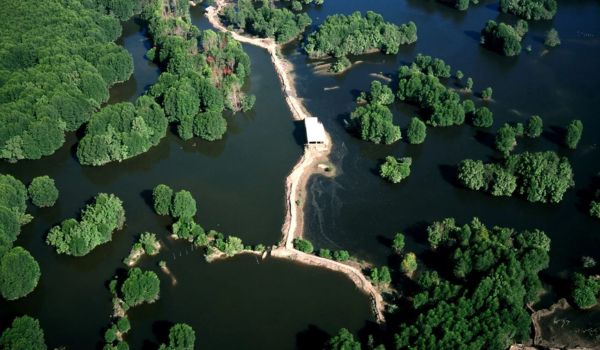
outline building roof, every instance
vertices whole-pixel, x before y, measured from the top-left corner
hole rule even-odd
[[[326,133],[323,124],[315,117],[308,117],[304,119],[305,123],[306,132],[307,138],[307,143],[326,143]]]

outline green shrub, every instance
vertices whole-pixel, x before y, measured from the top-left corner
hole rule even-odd
[[[29,194],[34,205],[41,207],[50,207],[54,205],[59,196],[59,192],[55,185],[55,183],[53,179],[47,176],[41,176],[33,179],[31,183],[28,188]]]

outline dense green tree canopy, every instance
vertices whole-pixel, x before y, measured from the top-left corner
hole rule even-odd
[[[196,213],[196,202],[192,195],[189,191],[185,190],[181,190],[174,195],[171,211],[171,215],[175,218],[189,218],[193,217]]]
[[[295,238],[293,241],[294,248],[305,253],[309,254],[313,252],[314,248],[311,242],[307,240],[299,238]]]
[[[414,43],[417,39],[417,26],[412,22],[398,26],[392,23],[386,22],[380,14],[368,11],[364,17],[359,11],[349,15],[339,14],[328,16],[324,23],[319,26],[316,31],[308,35],[307,41],[304,45],[304,49],[308,55],[314,58],[329,56],[338,58],[366,53],[374,50],[378,50],[386,54],[397,54],[400,45]]]
[[[222,15],[225,22],[250,33],[262,37],[270,37],[281,43],[287,42],[299,36],[311,22],[310,17],[304,13],[296,14],[285,8],[277,8],[269,0],[257,1],[261,3],[257,7],[252,0],[239,0],[235,5],[226,7]]]
[[[404,249],[405,243],[405,236],[401,233],[396,233],[393,239],[392,243],[392,247],[394,251],[394,252],[399,254]]]
[[[86,133],[80,142],[77,149],[77,156],[81,164],[99,166],[114,161],[122,161],[145,152],[150,148],[157,145],[166,134],[168,122],[161,107],[149,96],[141,96],[134,104],[127,102],[110,105],[97,112],[86,127]]]
[[[121,200],[113,194],[100,193],[95,198],[93,203],[86,206],[82,211],[81,220],[69,219],[63,221],[60,226],[56,226],[51,229],[45,242],[54,247],[59,254],[66,254],[74,256],[85,256],[97,246],[109,242],[112,238],[113,232],[122,228],[125,221],[125,212]]]
[[[20,247],[14,247],[3,255],[0,259],[0,293],[6,300],[14,300],[26,296],[34,290],[38,283],[41,274],[39,266],[36,260],[32,257],[28,251]]]
[[[574,185],[572,169],[568,159],[559,157],[555,152],[545,152],[531,153],[527,152],[510,156],[501,163],[497,164],[485,164],[481,161],[467,160],[462,161],[458,169],[458,180],[466,187],[470,189],[487,191],[496,196],[510,196],[516,191],[532,202],[546,202],[557,203],[561,201],[565,192]]]
[[[465,111],[463,106],[457,93],[446,88],[434,74],[425,74],[418,65],[414,64],[411,66],[401,66],[399,72],[399,82],[397,96],[399,100],[417,105],[422,110],[422,114],[428,118],[427,122],[433,126],[445,126],[460,125],[464,122],[465,116]]]
[[[359,106],[351,114],[351,120],[354,126],[363,140],[378,143],[390,144],[395,142],[401,138],[401,132],[399,126],[393,124],[393,116],[390,110],[387,106],[379,104],[368,104],[363,106]]]
[[[207,111],[209,112],[200,113],[195,116],[193,123],[193,134],[198,136],[203,139],[208,141],[221,140],[226,131],[227,127],[227,122],[223,116],[219,113],[212,111]]]
[[[226,108],[233,111],[249,111],[254,104],[255,96],[246,96],[241,89],[251,71],[249,58],[238,41],[234,40],[229,33],[216,33],[211,30],[200,31],[191,22],[188,4],[184,1],[169,13],[164,13],[163,0],[151,0],[144,8],[142,17],[148,22],[148,27],[155,45],[147,55],[166,67],[166,72],[162,73],[157,82],[150,89],[149,94],[162,104],[168,121],[177,124],[177,130],[180,137],[185,140],[198,136],[209,141],[221,139],[227,128],[227,123],[221,114]]]
[[[121,290],[123,300],[127,306],[131,307],[145,303],[151,303],[158,299],[160,287],[160,282],[158,277],[154,271],[143,271],[137,267],[129,270],[127,279],[122,283]]]
[[[162,344],[159,348],[159,350],[193,350],[196,338],[194,330],[188,325],[184,323],[179,323],[171,327],[169,331],[169,344]]]
[[[44,332],[40,325],[38,320],[28,316],[22,316],[14,319],[10,327],[5,329],[0,337],[0,350],[46,350],[47,348],[44,337]]]
[[[596,276],[586,276],[580,273],[575,273],[573,281],[572,298],[576,306],[582,309],[586,309],[590,308],[594,306],[598,303],[597,299],[600,295],[600,279]]]
[[[387,105],[391,104],[394,100],[394,95],[390,88],[378,81],[371,82],[371,88],[368,93],[362,92],[357,100],[358,106],[351,114],[350,118],[352,126],[358,133],[363,140],[375,143],[381,143],[390,144],[395,142],[401,138],[401,132],[399,126],[393,125],[393,116]]]
[[[485,106],[477,109],[473,115],[472,121],[474,126],[478,127],[487,128],[491,127],[493,125],[493,121],[494,121],[492,112],[486,107]]]
[[[410,121],[407,130],[407,139],[410,144],[419,144],[423,143],[426,137],[426,132],[427,128],[424,122],[417,117],[413,117]]]
[[[371,104],[389,105],[394,102],[395,97],[393,92],[390,87],[384,84],[377,80],[371,81],[370,92],[362,92],[357,99],[357,103],[362,104],[368,103]]]
[[[548,46],[549,47],[553,47],[557,46],[561,44],[561,41],[558,32],[555,28],[551,28],[546,34],[545,40],[544,41],[544,45]]]
[[[13,242],[16,240],[20,232],[20,227],[31,220],[31,216],[26,213],[28,194],[27,189],[21,181],[9,175],[0,174],[0,255],[11,247]]]
[[[579,120],[572,120],[567,127],[565,137],[565,144],[568,148],[572,149],[576,149],[582,135],[583,129],[583,123]]]
[[[419,53],[415,58],[412,65],[420,70],[424,73],[433,75],[439,78],[449,78],[451,75],[451,65],[447,64],[441,59]]]
[[[488,48],[496,51],[506,56],[513,56],[518,55],[521,51],[521,43],[523,36],[527,31],[527,27],[526,22],[522,21],[518,22],[516,27],[502,22],[497,23],[493,20],[488,20],[481,33],[481,43]]]
[[[508,156],[517,144],[516,138],[517,134],[515,129],[506,122],[497,132],[495,139],[495,145],[497,150],[503,153],[504,156]]]
[[[59,196],[59,192],[55,185],[54,180],[48,176],[41,176],[33,179],[31,183],[28,188],[29,194],[34,205],[41,207],[50,207],[54,205]]]
[[[502,12],[514,14],[528,20],[548,20],[553,18],[557,10],[557,0],[500,0],[500,7]]]
[[[409,253],[405,254],[401,262],[400,267],[400,268],[406,275],[411,276],[417,269],[418,265],[416,255],[412,252],[407,252]]]
[[[380,176],[385,179],[393,183],[399,183],[410,175],[410,168],[412,164],[412,158],[408,157],[397,159],[392,156],[387,156],[384,163],[380,167]]]
[[[153,202],[154,208],[157,214],[162,215],[169,215],[172,203],[173,195],[173,190],[169,186],[162,184],[158,184],[153,190]]]
[[[528,137],[533,138],[535,138],[540,137],[543,131],[543,121],[541,117],[537,115],[534,115],[529,118],[527,123],[525,132]]]
[[[538,273],[548,266],[550,239],[539,230],[518,232],[514,229],[498,227],[489,229],[477,219],[463,226],[456,225],[455,221],[448,219],[430,226],[428,232],[436,234],[434,249],[443,265],[437,266],[438,270],[424,272],[418,280],[418,291],[412,296],[415,318],[399,328],[395,338],[395,348],[432,349],[506,349],[510,344],[529,338],[530,318],[525,307],[526,303],[535,301],[541,287]]]
[[[343,327],[338,333],[338,334],[331,338],[328,342],[325,349],[330,350],[361,350],[361,346],[360,342],[355,340],[353,334]]]
[[[89,120],[93,112],[108,99],[108,87],[117,82],[127,80],[133,71],[132,59],[126,50],[113,42],[121,33],[119,22],[115,17],[101,13],[95,1],[83,2],[72,0],[59,1],[43,0],[39,1],[26,0],[6,3],[0,10],[0,17],[4,19],[0,25],[0,68],[3,74],[0,90],[0,158],[15,161],[23,159],[37,159],[54,153],[64,142],[64,131],[73,131]]]
[[[100,9],[104,9],[107,13],[113,15],[122,21],[129,19],[133,14],[139,12],[141,4],[138,0],[91,0],[92,2],[96,2]]]
[[[22,182],[9,175],[0,175],[0,293],[5,299],[14,300],[23,297],[33,291],[37,285],[40,275],[40,269],[38,264],[28,251],[20,247],[13,248],[13,244],[20,233],[20,227],[31,220],[32,216],[26,213],[28,193],[26,188]]]

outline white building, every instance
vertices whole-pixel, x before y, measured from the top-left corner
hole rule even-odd
[[[307,141],[308,144],[325,144],[327,141],[326,133],[323,124],[315,117],[308,117],[304,119],[306,131]]]

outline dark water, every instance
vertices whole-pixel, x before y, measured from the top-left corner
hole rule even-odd
[[[0,329],[6,327],[16,315],[28,314],[40,320],[50,347],[64,345],[71,349],[93,349],[102,338],[102,329],[108,325],[111,310],[110,295],[105,285],[123,265],[121,261],[128,253],[137,235],[145,231],[154,232],[165,242],[169,222],[153,213],[150,204],[150,191],[156,184],[165,183],[176,189],[189,189],[198,201],[198,220],[203,226],[239,236],[247,244],[272,244],[279,241],[284,214],[284,179],[301,154],[302,147],[297,140],[298,129],[291,117],[280,91],[279,83],[266,52],[251,47],[245,47],[252,60],[253,72],[245,88],[257,97],[255,109],[250,113],[227,116],[229,127],[224,140],[212,143],[195,140],[184,142],[170,133],[159,145],[143,155],[126,161],[97,168],[80,166],[74,156],[77,137],[69,134],[67,144],[55,154],[42,160],[0,164],[0,173],[12,174],[27,184],[34,176],[48,175],[54,178],[61,196],[54,208],[28,210],[36,218],[25,227],[16,244],[26,247],[38,261],[42,271],[40,283],[32,295],[15,302],[0,301]],[[160,259],[167,261],[180,283],[174,288],[161,272],[161,300],[154,305],[137,307],[131,314],[133,330],[128,337],[133,349],[139,349],[146,340],[152,342],[162,333],[164,322],[188,322],[195,327],[201,348],[253,348],[290,349],[295,347],[297,334],[313,327],[308,334],[332,333],[345,326],[357,331],[371,317],[368,298],[357,290],[342,275],[278,260],[270,260],[257,264],[255,257],[240,257],[225,262],[205,263],[200,252],[191,253],[188,245],[167,242],[167,248],[158,258],[143,260],[144,266],[158,271],[157,263]],[[99,192],[114,193],[124,201],[127,219],[125,230],[115,233],[112,242],[99,247],[86,257],[76,258],[58,255],[43,242],[49,229],[68,217],[77,217],[83,205]],[[120,41],[134,56],[135,70],[132,80],[111,89],[112,102],[133,100],[157,78],[158,69],[142,57],[149,45],[138,22],[125,22],[124,36]]]
[[[547,273],[550,278],[566,278],[583,254],[600,258],[600,222],[587,215],[587,203],[583,198],[593,176],[600,171],[600,117],[600,95],[598,91],[600,52],[600,5],[595,1],[560,2],[557,17],[552,21],[531,23],[523,46],[532,45],[532,53],[523,52],[516,58],[506,58],[479,46],[479,32],[489,18],[514,22],[516,17],[498,14],[497,3],[487,1],[462,13],[434,1],[328,0],[327,4],[310,12],[317,25],[329,14],[371,10],[382,13],[386,19],[398,24],[413,20],[418,26],[418,43],[402,48],[398,56],[368,55],[358,58],[365,61],[339,76],[316,75],[310,66],[312,62],[292,48],[288,48],[288,57],[295,63],[299,95],[306,97],[308,109],[323,119],[334,140],[334,156],[343,174],[334,180],[318,177],[310,181],[307,215],[307,236],[320,247],[343,248],[362,258],[384,264],[390,252],[386,245],[395,232],[407,233],[407,249],[419,252],[426,248],[425,224],[446,217],[456,217],[460,223],[477,216],[490,225],[505,225],[521,229],[540,228],[552,238],[551,264]],[[439,57],[475,80],[474,91],[478,92],[488,86],[493,86],[493,100],[486,104],[494,113],[495,123],[493,130],[481,131],[467,125],[443,129],[429,128],[425,144],[412,146],[403,141],[391,146],[375,145],[364,142],[346,132],[342,121],[354,108],[353,99],[360,90],[368,89],[373,73],[395,74],[400,64],[410,62],[418,52]],[[492,161],[500,156],[493,149],[494,131],[505,122],[524,122],[532,113],[541,115],[545,123],[545,132],[539,140],[520,140],[516,151],[535,150],[554,150],[569,158],[574,168],[576,188],[569,190],[560,205],[532,204],[521,198],[499,198],[454,186],[455,167],[464,157]],[[377,176],[378,164],[387,155],[413,157],[412,175],[400,185],[391,185]],[[573,118],[582,119],[585,130],[577,151],[570,151],[559,145],[562,129]],[[413,107],[398,103],[393,108],[396,122],[404,129],[415,112]],[[557,28],[563,45],[546,52],[543,44],[544,32],[553,27]],[[325,87],[340,87],[325,92]]]

